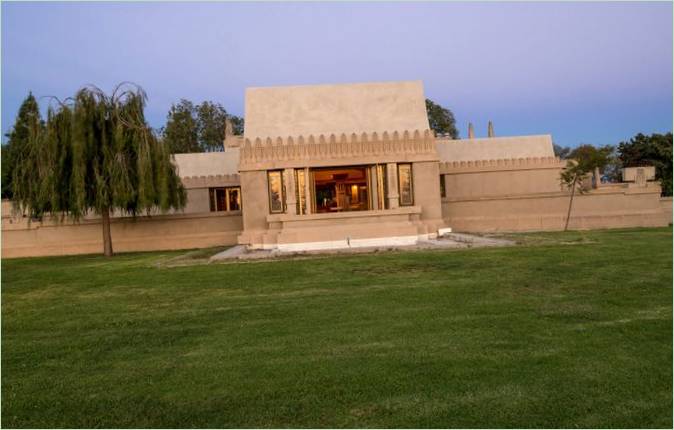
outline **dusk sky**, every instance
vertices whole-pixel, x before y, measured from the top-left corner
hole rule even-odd
[[[404,80],[423,80],[427,97],[454,111],[462,138],[467,135],[467,122],[473,121],[478,136],[486,135],[488,119],[493,121],[496,135],[552,134],[554,142],[571,147],[581,143],[615,144],[636,134],[672,131],[672,3],[659,3],[289,3],[4,3],[2,7],[2,133],[9,131],[20,104],[30,90],[37,96],[67,97],[89,82],[109,91],[120,81],[132,81],[144,87],[149,98],[146,114],[153,128],[163,126],[169,106],[183,97],[196,102],[210,100],[220,103],[231,113],[242,116],[245,87],[262,86]]]

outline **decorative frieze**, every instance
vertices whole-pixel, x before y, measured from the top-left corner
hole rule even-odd
[[[566,161],[562,160],[558,157],[528,157],[526,158],[499,159],[466,161],[443,162],[439,163],[440,173],[444,174],[473,172],[490,171],[513,170],[525,170],[543,168],[564,168],[566,165]]]
[[[408,161],[437,160],[437,154],[434,135],[428,130],[411,132],[406,130],[402,132],[367,133],[335,136],[335,134],[314,136],[315,135],[268,139],[263,140],[258,138],[253,141],[246,138],[240,152],[240,161],[239,170],[253,170],[266,168],[287,167],[324,164],[332,160],[342,163],[357,162],[365,162],[376,159],[380,162],[403,160]]]

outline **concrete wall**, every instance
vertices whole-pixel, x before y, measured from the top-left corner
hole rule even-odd
[[[129,218],[125,217],[112,218],[111,231],[114,252],[120,252],[162,250],[199,248],[223,245],[234,245],[242,229],[242,218],[240,212],[221,213],[209,213]],[[27,219],[6,218],[3,213],[2,230],[2,258],[98,253],[102,252],[102,235],[100,219],[89,219],[76,223],[67,220],[62,223],[48,218],[43,222],[28,223]]]
[[[563,162],[537,161],[504,164],[488,163],[475,163],[471,167],[441,164],[441,173],[445,173],[446,197],[442,199],[443,217],[447,225],[457,231],[476,232],[559,230],[564,228],[569,203],[570,193],[560,186],[559,177]],[[614,228],[644,226],[665,226],[671,221],[672,199],[660,199],[661,189],[657,183],[649,182],[642,185],[631,183],[607,184],[583,194],[575,193],[569,225],[570,229]]]
[[[669,197],[661,197],[660,200],[661,207],[663,211],[664,216],[668,221],[669,225],[670,224],[672,223],[673,209],[673,201],[671,196]]]
[[[225,212],[210,212],[209,187],[239,186],[239,174],[227,175],[184,177],[182,182],[187,188],[187,203],[185,209],[162,214],[156,210],[149,216],[141,215],[134,218],[119,212],[113,212],[111,230],[114,252],[123,252],[199,248],[224,245],[235,245],[243,228],[241,211]],[[102,235],[100,217],[90,213],[77,223],[67,219],[61,221],[55,218],[47,217],[41,222],[29,222],[28,218],[15,214],[9,201],[2,201],[2,258],[32,256],[62,255],[96,253],[102,253]],[[245,204],[245,197],[242,195],[242,208]],[[217,155],[222,153],[211,153]]]
[[[529,136],[515,136],[467,139],[455,139],[440,138],[436,139],[437,151],[441,162],[459,162],[464,161],[530,158],[536,157],[541,158],[554,156],[552,137],[548,135],[533,135]]]
[[[424,130],[429,128],[422,81],[403,81],[397,82],[291,86],[258,88],[247,88],[245,98],[245,138],[253,140],[258,137],[262,139],[293,136],[324,135],[347,133],[378,133],[408,130]]]

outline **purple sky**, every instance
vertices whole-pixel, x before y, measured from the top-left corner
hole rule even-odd
[[[128,80],[140,84],[149,95],[147,115],[153,127],[163,126],[170,104],[184,97],[194,101],[211,100],[221,103],[231,113],[242,115],[244,87],[251,86],[404,80],[423,80],[427,96],[454,111],[461,135],[466,137],[468,120],[475,124],[477,136],[486,135],[487,120],[493,119],[496,135],[552,133],[554,142],[572,147],[580,143],[613,144],[639,133],[672,131],[672,3],[296,3],[2,3],[2,8],[2,133],[10,129],[21,101],[31,89],[36,96],[53,95],[64,98],[89,82],[109,91],[118,82]]]

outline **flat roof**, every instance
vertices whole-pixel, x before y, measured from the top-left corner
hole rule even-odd
[[[251,140],[257,138],[320,135],[382,132],[424,130],[429,128],[425,104],[425,99],[422,81],[398,81],[388,82],[269,87],[247,88],[245,96],[245,123],[244,136]]]

